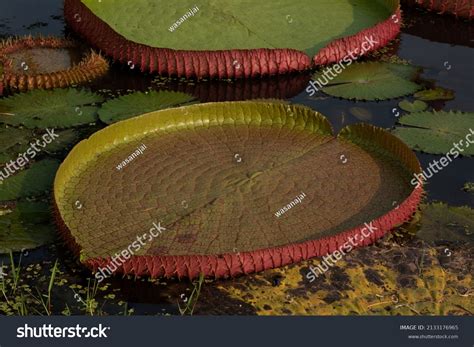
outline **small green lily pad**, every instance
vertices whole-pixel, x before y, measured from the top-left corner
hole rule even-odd
[[[442,203],[434,203],[430,204],[425,204],[421,205],[422,216],[421,223],[421,227],[417,235],[418,237],[427,241],[437,241],[442,240],[453,241],[474,242],[474,210],[466,206],[460,207],[452,207]]]
[[[99,117],[104,123],[109,124],[122,120],[146,113],[159,110],[183,105],[192,103],[195,99],[193,96],[183,93],[166,91],[152,91],[147,93],[138,92],[116,98],[104,103],[99,111]]]
[[[42,202],[19,202],[13,211],[5,215],[0,216],[0,254],[5,253],[25,250],[35,248],[51,242],[55,239],[55,229],[50,222],[51,218],[51,214],[49,204]]]
[[[399,102],[398,106],[403,110],[407,112],[420,112],[425,110],[428,106],[425,102],[418,100],[413,101],[415,102],[411,102],[407,100],[404,100]]]
[[[364,100],[382,100],[394,98],[412,94],[422,87],[411,80],[417,76],[419,69],[414,66],[399,64],[393,64],[382,62],[367,62],[365,63],[354,63],[344,68],[339,74],[334,68],[330,67],[314,75],[313,80],[323,86],[322,91],[329,95],[347,99]],[[329,69],[337,76],[332,77],[330,73],[323,74]]]
[[[15,158],[16,158],[17,153],[26,150],[29,139],[32,133],[30,130],[24,129],[19,129],[11,127],[8,128],[4,127],[0,127],[0,164],[5,163]]]
[[[415,98],[425,101],[440,100],[449,100],[454,99],[454,92],[451,90],[446,89],[439,87],[437,87],[433,89],[423,90],[418,92],[414,94]]]
[[[469,135],[474,129],[474,113],[465,113],[454,111],[444,111],[438,112],[435,111],[431,112],[418,112],[409,114],[404,116],[399,119],[399,123],[406,126],[399,126],[394,129],[393,133],[414,149],[433,154],[445,154],[451,151],[457,151],[460,155],[467,156],[474,155],[474,145],[469,143],[468,139],[474,140],[474,135]],[[455,148],[456,143],[459,148]]]
[[[65,149],[74,144],[79,140],[79,133],[73,129],[68,129],[61,131],[53,132],[58,136],[48,144],[41,139],[46,132],[39,132],[35,134],[30,130],[26,129],[8,128],[0,129],[0,145],[1,149],[0,158],[0,166],[13,160],[14,161],[20,156],[24,154],[30,159],[37,158],[43,154],[49,154],[58,152]],[[5,140],[2,147],[2,135],[5,135]]]
[[[50,153],[56,153],[68,148],[72,145],[79,141],[80,137],[78,132],[74,129],[65,129],[67,130],[58,131],[57,133],[58,137],[44,148],[44,151]]]
[[[55,160],[47,159],[32,164],[28,169],[17,172],[9,177],[7,167],[2,168],[1,172],[0,187],[0,201],[13,200],[18,198],[27,197],[38,196],[51,189],[55,174],[59,166],[59,162]]]
[[[27,128],[65,128],[92,123],[96,121],[98,108],[95,104],[103,101],[103,97],[87,91],[74,89],[70,89],[36,90],[26,93],[19,94],[0,100],[0,122],[15,126],[23,125]]]

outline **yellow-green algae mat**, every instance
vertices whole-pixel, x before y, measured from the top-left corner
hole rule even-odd
[[[309,108],[274,102],[226,102],[195,105],[153,112],[114,124],[96,133],[76,146],[61,165],[55,178],[54,191],[58,223],[65,238],[84,264],[95,270],[106,267],[114,271],[138,275],[192,277],[202,273],[208,276],[224,277],[282,266],[331,252],[362,231],[365,223],[373,223],[376,231],[360,242],[358,246],[370,244],[396,226],[410,219],[421,198],[422,187],[414,189],[409,183],[413,174],[421,171],[414,153],[398,139],[384,130],[368,125],[353,125],[343,129],[336,138],[327,119]]]
[[[228,281],[219,281],[214,287],[213,283],[204,283],[199,302],[196,307],[196,314],[318,315],[474,315],[474,308],[473,250],[472,245],[445,245],[433,246],[417,239],[403,244],[398,244],[388,239],[373,245],[353,251],[312,282],[306,278],[310,266],[318,266],[322,260],[311,260],[277,269],[273,269]]]

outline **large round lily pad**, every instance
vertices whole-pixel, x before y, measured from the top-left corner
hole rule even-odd
[[[275,102],[228,102],[195,105],[153,112],[113,124],[78,144],[61,165],[55,180],[54,190],[58,221],[67,240],[85,264],[94,269],[109,264],[113,255],[127,250],[134,255],[118,271],[125,273],[194,277],[199,273],[219,277],[251,272],[283,265],[334,251],[363,229],[366,222],[377,228],[358,245],[369,244],[386,233],[394,226],[408,220],[418,204],[422,188],[413,189],[409,182],[413,173],[420,173],[420,166],[413,152],[397,138],[384,130],[367,125],[354,125],[346,128],[335,138],[328,120],[324,116],[307,108]],[[136,237],[142,237],[139,245]]]
[[[65,0],[65,17],[72,28],[109,55],[131,66],[140,65],[142,69],[167,74],[204,77],[237,77],[284,73],[309,68],[313,56],[316,63],[325,64],[338,61],[357,47],[360,51],[362,43],[372,37],[370,51],[382,47],[398,34],[400,23],[399,0],[361,0],[305,1],[279,0],[271,2],[244,0],[201,1],[197,5],[194,1],[139,0],[128,2],[116,0],[101,1],[91,0]]]

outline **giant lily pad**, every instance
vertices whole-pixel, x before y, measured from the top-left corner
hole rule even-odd
[[[39,202],[22,202],[17,204],[14,210],[6,215],[0,216],[0,254],[3,253],[19,251],[34,248],[53,241],[55,237],[55,229],[51,223],[51,216],[48,203]]]
[[[0,122],[11,125],[22,125],[28,128],[64,128],[86,124],[96,121],[98,108],[95,104],[104,100],[101,96],[84,90],[68,89],[57,89],[53,90],[37,90],[26,93],[19,94],[0,100]]]
[[[329,95],[348,99],[365,100],[381,100],[399,97],[413,93],[422,87],[411,81],[417,76],[418,68],[413,66],[400,64],[394,64],[382,62],[368,62],[366,63],[357,63],[346,66],[338,75],[331,67],[315,74],[313,78],[317,87],[322,87],[322,91]],[[332,72],[326,72],[329,68]]]
[[[421,170],[414,153],[399,140],[384,130],[368,125],[355,125],[346,128],[335,138],[327,118],[307,108],[276,102],[227,102],[194,105],[154,112],[116,123],[96,133],[75,147],[62,164],[55,178],[54,191],[58,220],[66,239],[87,266],[94,268],[108,265],[109,257],[124,250],[132,251],[131,244],[143,236],[142,245],[133,248],[133,258],[119,270],[125,273],[194,277],[202,272],[207,275],[221,277],[279,266],[332,251],[364,228],[364,223],[372,222],[377,229],[360,244],[368,244],[411,217],[421,196],[422,188],[413,189],[409,182],[412,174]],[[399,206],[395,209],[392,201],[399,201]]]
[[[419,112],[406,115],[400,118],[399,121],[405,127],[398,127],[394,130],[394,134],[408,144],[411,148],[425,152],[435,154],[445,154],[449,152],[454,148],[459,154],[466,156],[474,155],[474,147],[468,140],[474,141],[474,135],[470,135],[474,120],[474,113],[466,113],[451,111],[447,112],[445,111],[435,112]],[[454,147],[456,143],[459,148]]]
[[[192,1],[139,0],[128,3],[116,0],[99,2],[92,0],[65,0],[65,17],[72,28],[108,54],[132,67],[140,64],[142,69],[173,75],[208,77],[239,77],[281,73],[306,69],[311,66],[310,58],[314,56],[315,62],[325,64],[340,60],[354,48],[359,46],[370,37],[374,38],[370,50],[379,48],[398,34],[400,25],[399,4],[398,0],[360,0],[306,1],[279,0],[275,2],[226,0],[215,2],[207,0],[196,3]]]

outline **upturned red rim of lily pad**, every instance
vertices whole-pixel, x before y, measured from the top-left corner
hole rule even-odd
[[[294,49],[271,49],[267,48],[218,50],[213,51],[179,50],[149,46],[129,40],[116,31],[103,20],[96,15],[80,0],[65,0],[64,8],[65,18],[73,30],[93,45],[115,60],[133,67],[139,67],[142,72],[157,73],[161,75],[191,78],[216,78],[220,79],[237,78],[245,78],[301,72],[319,66],[339,62],[356,50],[360,50],[361,46],[370,38],[375,42],[363,54],[374,51],[385,46],[400,33],[401,15],[398,1],[390,1],[390,8],[397,8],[388,18],[374,25],[351,35],[338,38],[330,42],[315,55],[311,57],[302,51]]]
[[[54,182],[54,201],[56,221],[63,238],[83,264],[97,273],[108,267],[114,268],[113,274],[128,274],[138,276],[194,278],[202,274],[209,277],[224,278],[266,270],[333,253],[354,239],[358,241],[352,248],[367,246],[409,220],[417,210],[423,195],[422,183],[412,186],[413,176],[422,170],[414,152],[399,139],[385,130],[366,124],[349,125],[335,137],[327,119],[319,113],[305,107],[271,102],[230,102],[201,104],[154,112],[116,123],[96,133],[76,146],[60,166]],[[117,265],[114,255],[130,247],[136,236],[153,224],[158,221],[168,229]],[[142,142],[147,147],[132,160],[124,170],[115,169],[114,164]],[[304,203],[295,203],[279,217],[274,213],[298,194],[297,185],[304,185]],[[235,155],[227,147],[238,147],[244,137],[250,145],[238,149],[244,160],[233,161]],[[234,215],[241,216],[248,222],[236,222]],[[292,147],[291,143],[300,143],[304,149],[300,146]],[[368,234],[367,224],[373,227]],[[260,141],[263,135],[269,141]]]

